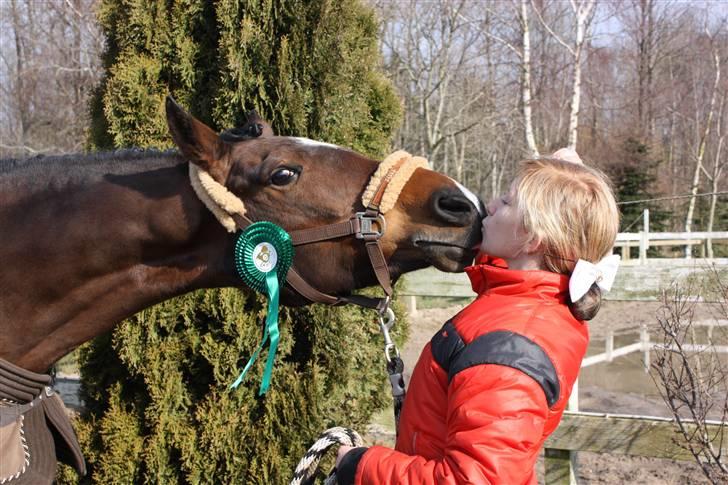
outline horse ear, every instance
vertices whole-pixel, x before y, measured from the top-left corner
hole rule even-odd
[[[187,159],[209,173],[218,181],[224,180],[226,165],[224,158],[228,147],[212,129],[189,114],[177,104],[171,96],[166,97],[166,116],[169,129],[175,143]]]
[[[235,143],[262,137],[268,137],[274,135],[273,131],[269,124],[258,115],[256,111],[252,110],[246,114],[246,121],[244,125],[226,130],[220,134],[220,138],[225,142]]]
[[[259,116],[255,110],[250,110],[246,115],[247,119],[245,127],[248,127],[249,132],[254,133],[256,137],[261,136],[265,137],[274,135],[272,128],[268,123]]]

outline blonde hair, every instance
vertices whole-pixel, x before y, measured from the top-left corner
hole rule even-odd
[[[524,228],[539,243],[544,255],[544,265],[549,271],[567,275],[571,273],[577,260],[581,259],[594,263],[611,253],[618,232],[619,222],[619,211],[608,178],[600,171],[583,165],[552,158],[524,161],[518,171],[515,182],[517,194],[517,207],[522,216]],[[591,291],[571,308],[579,319],[591,319],[599,309],[601,297],[598,287],[594,284]]]

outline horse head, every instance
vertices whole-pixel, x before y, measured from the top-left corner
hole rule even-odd
[[[246,217],[253,221],[267,220],[280,226],[290,233],[340,223],[366,210],[361,197],[380,163],[345,148],[303,138],[275,136],[270,126],[253,111],[244,126],[226,131],[219,135],[168,98],[167,103],[167,120],[173,140],[185,158],[205,172],[245,203]],[[432,265],[443,271],[459,272],[472,261],[476,247],[481,238],[480,223],[483,209],[480,200],[449,177],[422,167],[415,169],[406,180],[401,180],[396,201],[385,213],[386,228],[378,242],[393,281],[406,272]],[[294,262],[295,270],[313,287],[328,294],[345,295],[356,289],[376,284],[377,278],[368,261],[366,245],[355,237],[339,237],[296,247]],[[309,301],[289,289],[283,293],[283,303],[290,305],[304,304]]]

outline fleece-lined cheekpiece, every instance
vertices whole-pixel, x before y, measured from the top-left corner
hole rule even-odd
[[[211,175],[194,164],[189,162],[189,174],[192,187],[199,198],[225,228],[229,232],[234,233],[236,230],[236,224],[230,214],[245,215],[246,210],[243,201],[232,193],[225,187],[213,179]]]
[[[380,213],[385,213],[393,208],[403,188],[411,176],[417,168],[430,169],[426,158],[412,156],[406,151],[400,150],[391,154],[383,160],[370,180],[369,184],[362,197],[362,203],[366,208],[375,194],[381,182],[393,166],[404,158],[404,162],[396,173],[392,178],[386,188],[379,207]]]

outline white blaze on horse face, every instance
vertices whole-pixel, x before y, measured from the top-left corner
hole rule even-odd
[[[482,205],[477,196],[469,190],[456,181],[451,179],[461,191],[465,196],[477,209],[480,216],[484,216],[482,209]]]
[[[341,149],[342,147],[328,143],[318,141],[303,137],[291,137],[299,143],[306,146],[319,146],[332,148]]]

